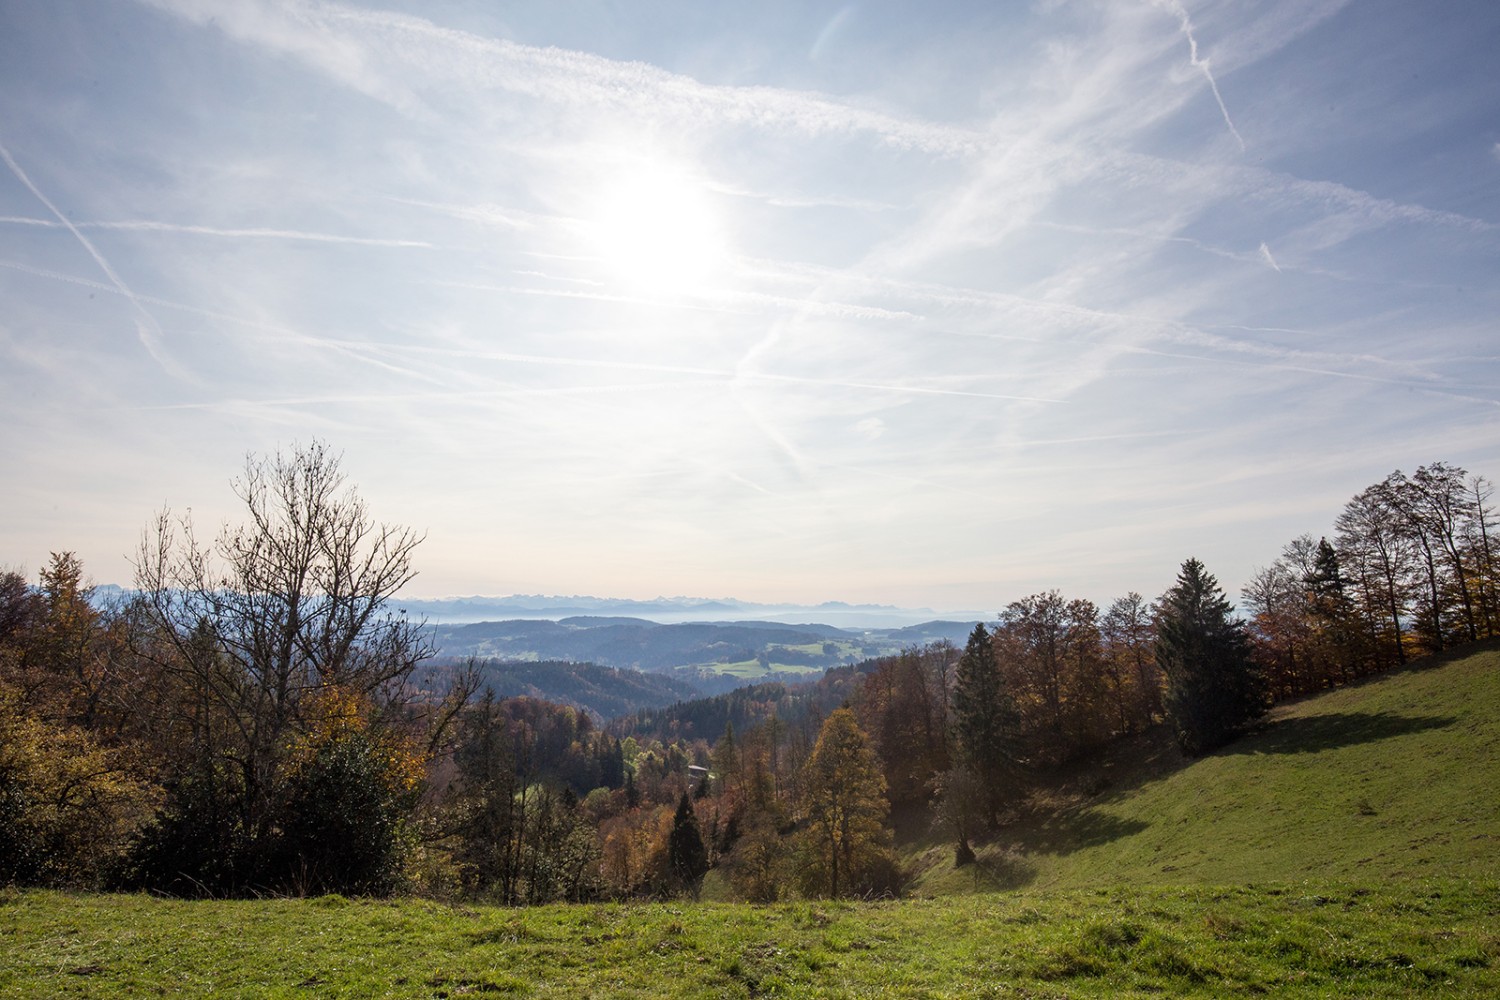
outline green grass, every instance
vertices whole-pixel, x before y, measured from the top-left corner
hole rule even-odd
[[[1072,888],[1106,884],[1237,884],[1323,878],[1367,882],[1432,877],[1500,879],[1500,653],[1489,650],[1434,666],[1412,669],[1280,707],[1259,731],[1204,759],[1185,764],[1164,733],[1136,740],[1113,751],[1101,779],[1096,772],[1055,793],[1057,809],[1026,819],[980,850],[979,867],[953,871],[948,844],[931,844],[919,859],[928,869],[918,880],[919,891],[937,894],[985,888]]]
[[[823,672],[824,668],[798,664],[783,664],[772,661],[767,669],[756,658],[742,661],[705,663],[693,665],[690,669],[694,669],[748,679],[759,678],[779,673],[816,674]]]
[[[720,662],[693,664],[687,668],[749,679],[759,678],[777,673],[806,674],[820,674],[827,669],[827,665],[820,666],[780,663],[773,658],[768,669],[762,667],[757,659],[742,660],[728,663]],[[864,658],[866,647],[865,643],[843,640],[829,640],[837,647],[836,658],[846,661]],[[790,651],[822,656],[825,642],[813,642],[803,644],[780,647]],[[882,655],[897,653],[900,649],[893,644]]]
[[[0,995],[16,998],[188,996],[283,997],[447,997],[497,995],[536,997],[978,997],[1493,996],[1500,992],[1500,886],[1437,880],[1390,887],[1307,884],[1265,887],[1159,887],[980,895],[889,903],[799,903],[764,907],[712,904],[453,909],[419,901],[273,900],[254,902],[181,902],[134,896],[75,896],[30,892],[0,897]]]
[[[1441,665],[1414,670],[1277,709],[1262,730],[1221,753],[1187,765],[1157,736],[1119,747],[1099,772],[1082,772],[1051,792],[1056,810],[1037,814],[981,849],[981,864],[954,870],[949,845],[937,842],[910,855],[926,867],[916,882],[919,899],[878,903],[796,903],[762,907],[718,902],[504,909],[342,899],[189,902],[139,897],[0,891],[0,997],[101,997],[764,997],[1500,997],[1500,652],[1483,652]]]

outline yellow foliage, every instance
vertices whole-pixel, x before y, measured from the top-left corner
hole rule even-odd
[[[119,753],[99,745],[87,731],[75,726],[46,722],[23,712],[18,692],[0,684],[0,798],[10,805],[0,820],[0,856],[0,882],[9,877],[45,884],[87,884],[97,879],[103,867],[123,850],[128,840],[160,803],[159,789],[130,775]]]
[[[305,732],[295,739],[290,756],[294,773],[307,766],[325,747],[353,739],[362,739],[367,743],[369,752],[379,758],[385,786],[399,796],[419,793],[427,781],[428,758],[422,745],[410,735],[389,727],[372,727],[369,699],[359,692],[329,684],[310,693],[304,699]]]

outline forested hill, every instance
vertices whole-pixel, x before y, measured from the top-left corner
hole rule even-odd
[[[854,665],[833,669],[814,680],[758,683],[691,700],[675,702],[661,707],[644,707],[632,714],[619,716],[610,723],[609,730],[616,735],[671,742],[678,740],[717,742],[730,726],[740,733],[774,719],[781,726],[805,726],[808,721],[819,722],[828,712],[851,699],[867,676],[879,670],[882,660],[870,660]]]
[[[599,722],[700,697],[704,692],[688,679],[594,664],[553,661],[509,662],[489,659],[475,660],[480,690],[488,690],[501,699],[523,696],[581,709]],[[423,687],[437,692],[445,688],[445,679],[467,666],[467,660],[440,656],[425,668]]]
[[[735,664],[760,664],[759,670],[737,672],[758,681],[767,672],[817,672],[941,640],[962,644],[974,623],[937,621],[891,629],[849,630],[827,625],[752,621],[661,624],[641,618],[585,616],[553,620],[515,620],[429,627],[440,656],[474,656],[507,660],[550,660],[594,663],[604,666],[664,672],[691,667],[718,673]]]

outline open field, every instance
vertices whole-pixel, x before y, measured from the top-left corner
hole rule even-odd
[[[447,997],[506,995],[540,997],[978,997],[1489,996],[1500,994],[1500,888],[1493,883],[1425,880],[1394,886],[1300,883],[1277,886],[1112,888],[1086,891],[989,894],[887,903],[796,903],[762,907],[716,904],[553,906],[528,910],[452,908],[421,901],[272,900],[249,902],[182,902],[141,897],[14,893],[0,899],[0,995],[14,998],[192,996],[281,997]]]
[[[757,658],[733,662],[709,662],[692,665],[689,669],[701,670],[707,673],[714,673],[752,680],[783,674],[801,674],[814,675],[821,674],[824,668],[799,664],[786,664],[773,661],[767,666],[763,666]]]

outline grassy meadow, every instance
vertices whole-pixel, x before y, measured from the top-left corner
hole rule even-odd
[[[1088,890],[986,894],[884,903],[684,904],[553,906],[533,909],[453,908],[422,901],[293,900],[188,902],[132,897],[80,897],[43,893],[10,894],[0,902],[0,996],[19,998],[190,996],[299,997],[449,997],[505,994],[538,997],[981,997],[1250,996],[1322,997],[1493,996],[1500,992],[1500,890],[1493,884],[1423,881],[1380,887],[1319,883],[1240,887],[1116,887]]]
[[[765,678],[780,674],[800,674],[815,675],[823,672],[823,668],[799,664],[788,664],[771,661],[768,666],[763,665],[756,658],[742,661],[705,663],[695,665],[690,668],[750,680]]]
[[[949,846],[936,844],[916,854],[917,892],[938,895],[978,889],[1086,888],[1103,884],[1234,884],[1329,879],[1375,884],[1432,877],[1500,879],[1500,651],[1490,650],[1416,667],[1275,708],[1260,730],[1203,759],[1185,765],[1167,733],[1156,731],[1113,748],[1102,768],[1090,768],[1042,794],[1053,800],[982,849],[977,867],[953,871]]]
[[[717,902],[566,906],[516,910],[412,900],[373,901],[341,899],[188,902],[144,897],[17,892],[0,893],[0,996],[19,998],[189,996],[280,997],[764,997],[1321,997],[1500,996],[1500,655],[1487,651],[1408,671],[1278,708],[1260,731],[1208,758],[1185,765],[1159,737],[1143,737],[1046,793],[1046,807],[980,849],[980,864],[954,870],[950,845],[937,840],[909,847],[915,898],[893,902],[801,902],[758,907]]]

